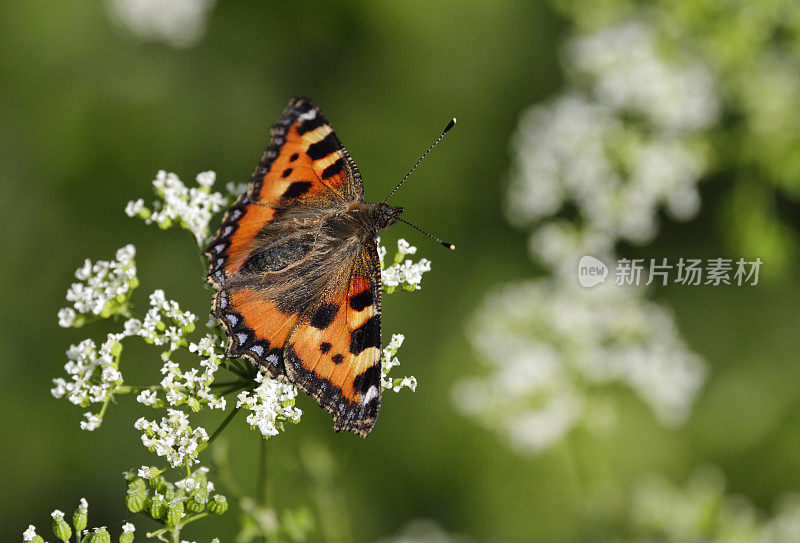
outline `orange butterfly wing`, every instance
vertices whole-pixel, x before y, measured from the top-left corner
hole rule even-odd
[[[381,394],[381,332],[380,317],[381,299],[380,266],[375,242],[371,242],[357,261],[349,283],[310,308],[302,315],[285,348],[285,371],[290,380],[317,400],[318,404],[333,415],[335,431],[347,430],[366,437],[375,423],[380,406]]]
[[[225,284],[225,278],[235,273],[252,251],[254,239],[265,225],[274,219],[278,210],[288,205],[307,202],[316,198],[340,199],[344,201],[363,201],[363,186],[358,168],[317,106],[307,98],[297,97],[292,99],[278,120],[270,129],[270,141],[250,180],[247,191],[233,204],[224,217],[217,235],[205,253],[211,263],[208,280],[218,289]]]

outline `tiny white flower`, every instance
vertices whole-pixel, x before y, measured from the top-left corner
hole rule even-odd
[[[153,405],[157,399],[157,395],[156,391],[150,390],[142,390],[137,396],[136,401],[144,405],[149,406]]]
[[[125,212],[129,217],[133,217],[137,215],[144,207],[144,199],[139,199],[135,201],[129,201],[125,208]]]
[[[101,419],[96,415],[90,412],[86,412],[84,415],[85,421],[80,421],[80,429],[88,431],[93,431],[99,427],[101,423]]]
[[[23,536],[23,541],[25,542],[29,542],[33,540],[36,536],[36,530],[35,526],[31,525],[29,525],[27,529],[24,531]]]
[[[76,315],[74,309],[70,308],[63,308],[58,311],[59,326],[67,328],[67,327],[71,327],[74,322]]]
[[[127,522],[122,525],[122,529],[123,533],[134,533],[135,531],[135,527],[132,523],[128,522]]]
[[[51,516],[54,521],[60,521],[64,519],[64,513],[57,509],[51,512]]]

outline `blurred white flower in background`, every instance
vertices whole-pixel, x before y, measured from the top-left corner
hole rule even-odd
[[[574,70],[578,76],[592,79],[591,94],[599,102],[617,111],[624,111],[640,116],[661,131],[680,134],[708,128],[716,122],[719,116],[721,105],[716,93],[714,80],[710,70],[703,63],[687,58],[671,58],[659,52],[656,31],[643,21],[630,21],[598,31],[589,36],[572,40],[567,46],[568,68]]]
[[[587,289],[550,279],[540,279],[502,287],[489,295],[474,316],[468,330],[478,358],[489,371],[486,376],[462,380],[454,389],[454,398],[460,410],[489,429],[493,429],[520,451],[540,452],[561,439],[576,425],[585,424],[592,430],[608,430],[608,414],[614,422],[614,412],[602,413],[603,427],[597,428],[598,417],[591,410],[607,411],[605,404],[594,394],[607,385],[623,385],[629,388],[651,409],[662,424],[673,427],[684,422],[706,375],[705,365],[682,341],[668,311],[642,298],[639,290],[605,285]]]
[[[628,520],[635,535],[630,541],[639,541],[726,543],[733,541],[741,543],[800,543],[800,494],[788,493],[779,498],[774,508],[774,516],[768,517],[759,511],[744,497],[725,493],[725,475],[715,466],[704,466],[694,470],[685,485],[677,486],[659,474],[646,474],[635,483],[631,496]]]
[[[527,226],[551,220],[569,206],[574,206],[579,216],[576,233],[591,244],[579,250],[584,254],[598,244],[607,246],[618,239],[636,243],[651,242],[658,229],[658,209],[663,206],[674,219],[691,219],[699,210],[699,196],[696,186],[705,171],[708,158],[694,137],[717,122],[720,108],[711,72],[698,62],[662,58],[658,53],[653,31],[643,23],[629,23],[602,30],[591,36],[572,40],[567,47],[567,66],[581,90],[570,90],[547,105],[534,107],[523,113],[512,143],[514,164],[507,200],[508,218],[517,226]],[[538,253],[542,242],[534,230],[531,245],[534,255],[549,264],[547,255]]]
[[[586,290],[577,285],[577,265],[582,255],[590,255],[608,262],[616,259],[615,248],[619,241],[642,244],[652,241],[659,230],[659,213],[663,208],[673,219],[688,220],[699,211],[700,199],[697,187],[710,159],[699,137],[717,122],[721,107],[712,72],[699,62],[679,55],[666,56],[660,50],[655,31],[644,22],[628,22],[569,40],[566,47],[567,90],[545,105],[537,105],[523,112],[512,140],[512,173],[506,201],[507,218],[518,227],[530,229],[529,251],[549,275],[526,282],[503,286],[488,295],[468,326],[470,340],[485,369],[483,376],[464,379],[452,389],[457,409],[523,452],[542,452],[562,439],[576,426],[583,426],[597,434],[608,434],[616,420],[612,386],[624,385],[644,402],[664,426],[675,427],[685,422],[706,375],[706,364],[683,343],[671,313],[645,297],[645,290],[607,284]]]
[[[205,35],[208,18],[217,0],[173,0],[169,1],[155,0],[106,0],[105,4],[108,15],[112,21],[143,41],[162,41],[174,47],[184,48],[196,45]]]
[[[443,528],[433,521],[428,519],[414,519],[405,524],[398,534],[392,537],[379,539],[379,543],[466,543],[471,540],[460,534],[454,534],[446,532]]]

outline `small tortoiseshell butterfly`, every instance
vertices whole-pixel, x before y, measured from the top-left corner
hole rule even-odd
[[[271,130],[269,144],[251,178],[246,192],[227,211],[219,230],[205,253],[210,261],[208,280],[216,288],[212,312],[228,333],[227,357],[245,357],[266,370],[271,377],[292,381],[333,415],[335,431],[350,431],[365,437],[375,424],[381,401],[381,273],[376,241],[377,234],[397,221],[403,208],[365,202],[362,181],[358,168],[316,105],[306,98],[293,98]]]

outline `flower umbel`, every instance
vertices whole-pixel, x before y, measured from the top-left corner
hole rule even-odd
[[[209,231],[209,223],[214,214],[220,211],[227,204],[227,200],[220,192],[211,192],[211,188],[217,177],[213,171],[202,172],[195,177],[199,186],[189,188],[175,174],[160,170],[153,182],[154,190],[160,199],[152,203],[152,209],[145,207],[143,200],[129,202],[125,210],[129,216],[140,216],[148,224],[156,223],[162,230],[176,225],[188,230],[195,236],[198,246],[202,246],[208,241]]]

